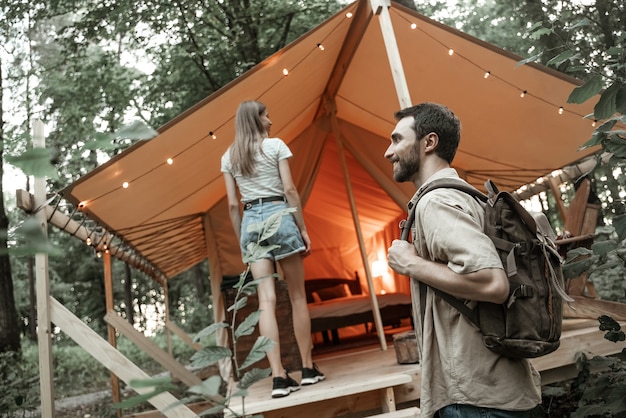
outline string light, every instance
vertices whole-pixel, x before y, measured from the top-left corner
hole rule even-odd
[[[523,90],[520,95],[521,98],[524,98],[527,92],[526,90]]]
[[[592,127],[595,127],[597,123],[597,119],[594,119],[593,123],[592,121]]]
[[[353,16],[352,12],[347,12],[346,15],[347,18],[352,18]]]
[[[78,204],[78,209],[81,210],[87,205],[87,201],[83,201]]]
[[[562,107],[559,107],[558,113],[561,114],[563,114],[564,110],[565,109],[561,106]]]
[[[486,73],[485,71],[484,78],[486,79],[492,74],[490,73],[492,72],[488,71]]]
[[[92,240],[90,236],[88,236],[85,241],[86,243],[86,245],[91,246],[92,242]]]
[[[451,47],[448,52],[448,53],[451,57],[454,53],[454,51]]]
[[[410,29],[414,29],[413,30],[417,28],[417,24],[416,23],[412,23],[410,27],[412,28]]]
[[[210,137],[215,140],[216,138],[217,140],[217,137],[213,131],[210,131],[209,134]]]
[[[125,189],[129,187],[129,183],[128,182],[124,182],[122,185],[123,189],[124,187]]]
[[[168,158],[166,161],[168,165],[172,165],[173,164],[173,160],[172,158]]]
[[[317,47],[322,51],[325,49],[323,45],[320,43],[319,44],[318,42]]]
[[[286,68],[285,67],[282,71],[283,75],[286,76],[289,74],[289,70]]]

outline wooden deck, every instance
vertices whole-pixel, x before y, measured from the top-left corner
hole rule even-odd
[[[397,364],[393,345],[388,350],[384,351],[378,348],[371,348],[364,351],[338,355],[314,360],[326,376],[326,380],[311,386],[306,386],[284,398],[271,399],[271,378],[266,379],[254,385],[245,401],[245,410],[246,414],[263,413],[265,418],[294,417],[304,418],[347,417],[366,417],[406,407],[418,406],[420,393],[420,364],[408,365]],[[597,320],[581,319],[567,320],[564,323],[561,345],[557,352],[531,361],[542,375],[542,384],[548,384],[574,377],[577,373],[575,366],[575,357],[578,352],[585,352],[591,355],[607,355],[616,354],[626,347],[626,342],[614,343],[603,338],[604,333],[598,330]],[[239,414],[242,410],[240,402],[233,402],[230,407]],[[299,382],[300,373],[293,373],[292,377]]]
[[[315,362],[326,375],[326,380],[311,386],[306,386],[284,398],[271,399],[271,378],[264,379],[251,387],[245,401],[246,415],[261,414],[266,418],[284,418],[288,417],[313,418],[408,417],[419,417],[420,377],[420,364],[401,365],[397,363],[394,349],[392,344],[384,351],[375,346],[313,357]],[[549,384],[577,376],[575,361],[577,353],[584,352],[590,357],[597,355],[611,355],[621,352],[626,346],[626,342],[614,343],[603,338],[604,332],[599,331],[597,321],[588,319],[566,319],[564,325],[560,348],[555,352],[532,361],[542,376],[542,384]],[[197,413],[209,408],[208,402],[186,406]],[[229,407],[240,415],[242,411],[241,399],[234,399]],[[164,415],[154,412],[128,415],[134,417],[159,417]],[[300,372],[290,374],[295,380],[300,381]],[[620,321],[622,327],[626,327],[626,322]],[[235,415],[231,412],[226,417]]]

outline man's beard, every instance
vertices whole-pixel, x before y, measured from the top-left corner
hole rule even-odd
[[[405,158],[400,158],[394,167],[394,180],[397,182],[403,182],[412,181],[412,179],[419,170],[420,168],[420,159],[418,154],[414,150]]]

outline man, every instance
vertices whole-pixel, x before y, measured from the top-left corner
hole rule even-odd
[[[540,416],[540,377],[529,361],[500,356],[485,347],[480,332],[454,308],[428,288],[433,287],[463,300],[502,303],[508,299],[509,283],[492,241],[483,232],[484,205],[464,192],[447,188],[440,188],[425,194],[417,206],[413,228],[413,243],[395,239],[388,251],[388,265],[398,273],[411,278],[414,319],[420,352],[421,372],[421,417],[529,417]],[[394,180],[398,182],[411,181],[418,190],[431,181],[440,178],[459,178],[457,171],[450,167],[460,140],[460,121],[447,107],[433,103],[424,103],[399,111],[394,116],[398,122],[391,136],[391,143],[384,155],[393,165]],[[417,192],[409,203],[409,208],[413,207],[417,198]]]

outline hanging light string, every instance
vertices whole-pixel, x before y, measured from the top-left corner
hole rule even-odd
[[[554,107],[559,114],[568,113],[585,119],[588,115],[583,115],[577,112],[564,108],[564,106],[553,102],[529,91],[525,88],[517,85],[505,79],[499,75],[494,73],[487,68],[485,68],[466,56],[447,45],[426,31],[418,24],[407,19],[405,15],[392,8],[392,10],[398,17],[406,22],[412,30],[417,30],[437,44],[439,44],[449,55],[458,57],[478,69],[485,79],[496,79],[509,86],[522,98],[528,96],[540,101],[552,107]]]
[[[236,115],[232,115],[206,134],[188,145],[172,156],[146,171],[131,179],[128,179],[120,185],[113,188],[93,198],[89,199],[89,204],[122,189],[128,188],[133,183],[166,165],[172,165],[175,160],[183,154],[191,150],[201,143],[209,137],[217,139],[216,133],[227,124],[231,123]],[[270,83],[267,88],[258,95],[257,100],[260,100],[287,76],[293,71],[303,64],[312,54],[325,51],[324,42],[332,35],[339,30],[342,26],[347,25],[352,15],[349,7],[344,18],[339,20],[322,39],[314,45],[289,69],[283,68],[280,74],[273,83]]]

